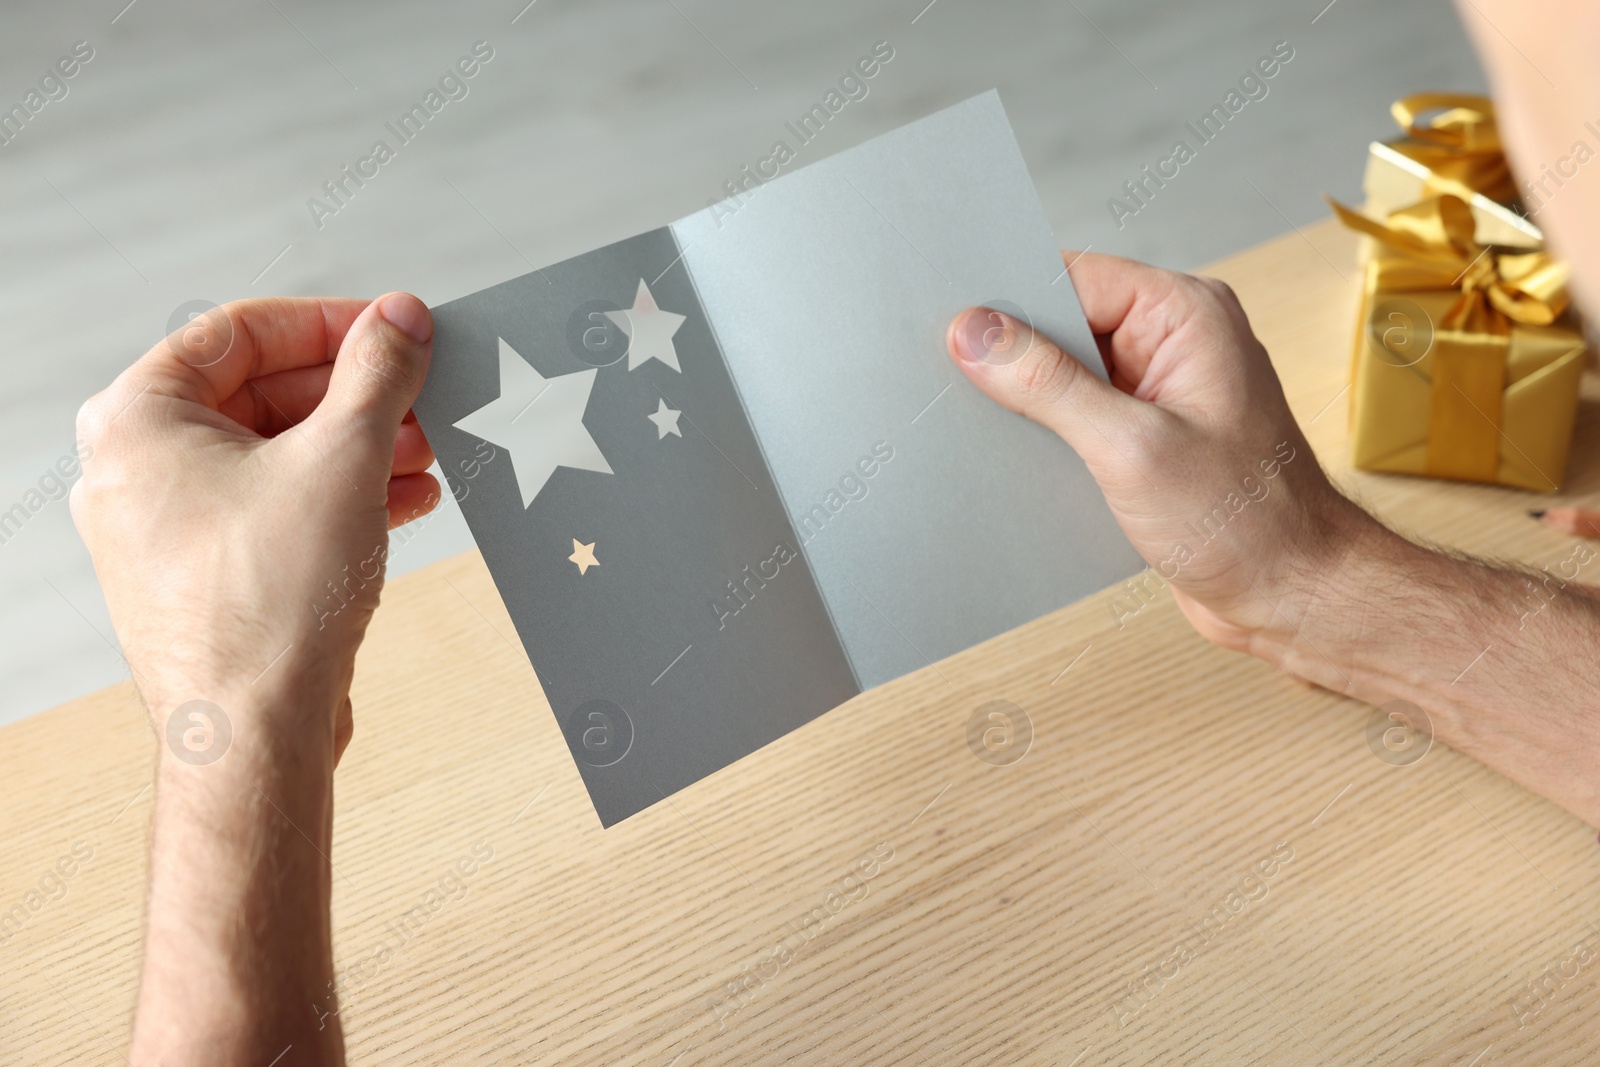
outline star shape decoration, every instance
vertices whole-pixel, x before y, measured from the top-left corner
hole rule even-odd
[[[662,397],[658,402],[658,408],[655,413],[647,415],[647,419],[654,423],[658,431],[658,440],[664,439],[669,433],[682,438],[682,433],[678,426],[678,421],[681,411],[670,408]]]
[[[584,575],[591,566],[598,566],[599,562],[595,554],[595,543],[582,544],[578,539],[573,539],[573,553],[567,558],[578,566],[580,575]]]
[[[632,309],[605,312],[606,316],[629,337],[628,358],[628,370],[632,371],[649,359],[656,359],[673,370],[682,373],[672,339],[687,317],[666,311],[659,308],[645,281],[641,277]]]
[[[559,466],[610,474],[614,471],[583,422],[598,368],[546,378],[502,338],[499,342],[500,397],[455,423],[455,427],[508,451],[525,508],[529,507]]]

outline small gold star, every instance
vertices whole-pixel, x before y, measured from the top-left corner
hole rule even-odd
[[[574,552],[567,558],[576,564],[581,575],[586,573],[588,568],[592,566],[598,566],[599,562],[595,555],[595,543],[584,544],[575,539],[573,540]]]

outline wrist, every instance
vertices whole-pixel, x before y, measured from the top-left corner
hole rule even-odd
[[[139,688],[156,734],[161,767],[217,768],[223,771],[265,771],[268,762],[293,756],[305,757],[333,749],[335,728],[348,688],[327,683],[307,674],[286,669],[274,677],[243,678],[212,674],[164,672],[154,677],[141,673]]]
[[[1384,526],[1358,506],[1340,496],[1336,505],[1308,520],[1303,542],[1307,547],[1285,574],[1280,595],[1272,597],[1272,608],[1252,634],[1248,651],[1287,672],[1335,692],[1360,697],[1355,672],[1367,645],[1392,639],[1385,631],[1392,618],[1382,613],[1397,599],[1398,589],[1411,581],[1424,550]]]
[[[204,847],[249,838],[275,823],[286,823],[326,852],[331,823],[334,750],[330,740],[309,736],[296,738],[280,731],[259,729],[259,720],[238,720],[224,753],[206,763],[191,762],[192,752],[174,755],[163,738],[156,776],[156,815],[158,823],[180,828],[179,839]]]
[[[294,700],[265,688],[258,693],[251,690],[213,691],[217,698],[158,703],[150,708],[158,740],[157,803],[168,818],[181,820],[188,832],[231,838],[264,819],[283,818],[313,835],[327,823],[331,809],[332,775],[336,760],[335,717],[324,698]]]

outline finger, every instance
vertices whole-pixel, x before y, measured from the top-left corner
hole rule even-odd
[[[1123,325],[1140,301],[1151,304],[1160,303],[1170,296],[1182,275],[1122,257],[1090,252],[1075,253],[1064,251],[1062,257],[1085,315],[1095,334],[1112,334]]]
[[[261,298],[228,303],[201,314],[156,345],[118,380],[137,393],[149,387],[217,408],[247,381],[288,370],[332,362],[349,329],[369,302],[361,299]]]
[[[395,477],[389,480],[387,504],[389,515],[389,528],[393,529],[429,514],[440,503],[441,495],[438,481],[431,473],[420,472]]]
[[[332,363],[284,371],[251,381],[221,404],[221,413],[264,437],[273,437],[300,423],[312,413],[324,398],[333,368]],[[434,461],[433,452],[413,413],[409,411],[399,427],[391,470],[391,474],[406,474],[426,470]]]
[[[1093,253],[1062,253],[1078,299],[1091,328],[1101,342],[1111,381],[1118,389],[1131,395],[1142,381],[1156,352],[1173,332],[1200,309],[1199,282],[1188,276],[1119,257]]]
[[[397,435],[391,467],[391,475],[412,474],[427,470],[436,460],[432,450],[419,425],[415,421],[401,422]]]
[[[1088,461],[1106,447],[1105,432],[1115,432],[1115,421],[1124,412],[1120,405],[1134,403],[1049,339],[1034,332],[1028,325],[1003,313],[986,308],[972,308],[953,319],[947,337],[948,348],[964,372],[989,396],[1009,409],[1042,424],[1062,437]]]
[[[250,382],[222,404],[221,413],[263,437],[274,437],[299,424],[316,408],[325,395],[332,370],[331,363],[320,366],[283,372]],[[390,469],[392,475],[416,473],[427,469],[436,460],[431,447],[414,417],[409,415],[398,427]]]
[[[304,423],[302,429],[317,436],[363,471],[386,474],[393,457],[399,430],[422,386],[431,355],[432,318],[424,303],[408,293],[390,293],[373,302],[352,324],[337,355],[324,400]]]
[[[333,367],[332,362],[282,371],[245,382],[241,388],[222,402],[218,410],[245,427],[265,437],[272,437],[298,424],[310,415],[325,396]]]

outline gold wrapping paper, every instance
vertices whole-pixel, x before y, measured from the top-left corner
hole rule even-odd
[[[1451,194],[1465,199],[1475,192],[1504,205],[1517,199],[1517,191],[1501,144],[1493,102],[1482,96],[1440,93],[1420,93],[1401,99],[1391,106],[1391,114],[1407,136],[1389,144],[1392,149],[1424,166],[1431,175],[1425,196]],[[1420,118],[1423,113],[1437,113],[1425,121]]]
[[[1352,462],[1357,468],[1500,484],[1549,493],[1558,491],[1564,478],[1583,367],[1584,341],[1576,323],[1566,316],[1565,267],[1542,252],[1509,255],[1475,243],[1473,213],[1461,199],[1446,194],[1394,212],[1382,223],[1333,204],[1342,222],[1372,238],[1353,355],[1351,418]]]
[[[1430,173],[1421,164],[1380,142],[1372,142],[1369,146],[1363,182],[1366,212],[1380,217],[1434,195],[1430,190]],[[1476,226],[1475,239],[1480,243],[1534,251],[1544,246],[1544,235],[1539,227],[1510,208],[1476,193],[1464,198],[1471,208]]]
[[[1543,247],[1544,239],[1538,227],[1506,206],[1516,200],[1516,188],[1503,151],[1492,101],[1484,97],[1459,94],[1425,93],[1407,97],[1393,104],[1390,110],[1406,136],[1387,143],[1371,143],[1363,183],[1367,212],[1381,216],[1431,197],[1446,194],[1458,196],[1471,206],[1477,226],[1477,242],[1531,250]]]

